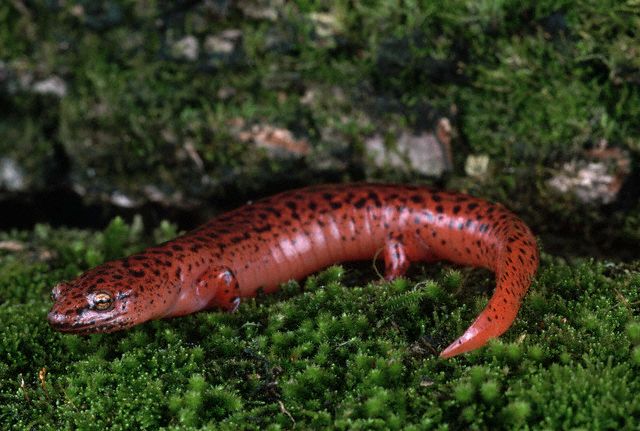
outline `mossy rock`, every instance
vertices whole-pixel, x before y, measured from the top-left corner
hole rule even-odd
[[[248,190],[266,191],[285,182],[307,183],[330,179],[362,179],[365,174],[410,178],[411,172],[397,174],[366,168],[363,141],[374,133],[388,134],[389,130],[416,131],[431,127],[434,112],[452,116],[460,138],[454,145],[454,158],[459,169],[468,153],[489,154],[500,168],[527,167],[511,173],[511,182],[528,181],[526,170],[534,166],[537,179],[545,175],[544,166],[579,156],[584,148],[602,141],[639,153],[638,56],[632,41],[638,25],[633,1],[596,3],[564,2],[477,4],[455,1],[443,8],[434,3],[415,7],[381,0],[373,7],[352,8],[342,1],[328,7],[312,2],[292,4],[280,1],[225,3],[140,4],[120,1],[63,3],[36,1],[22,8],[11,2],[0,5],[0,18],[7,26],[0,34],[0,46],[5,56],[0,64],[0,98],[10,108],[0,121],[0,150],[8,145],[20,149],[15,161],[31,176],[30,187],[51,185],[53,179],[97,200],[120,192],[135,202],[162,195],[169,204],[209,200]],[[229,132],[239,118],[247,124],[268,124],[289,130],[309,143],[310,153],[302,162],[273,158]],[[60,96],[35,91],[34,83],[54,76],[63,81],[66,91]],[[188,53],[175,52],[182,44],[193,50]],[[495,180],[491,185],[502,190],[506,184]]]

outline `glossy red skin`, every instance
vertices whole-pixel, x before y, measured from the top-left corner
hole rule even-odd
[[[398,185],[358,184],[354,185],[327,185],[289,191],[249,204],[217,217],[200,227],[173,240],[126,258],[106,263],[90,270],[71,282],[58,284],[52,292],[55,303],[48,317],[53,328],[66,332],[84,333],[117,331],[152,319],[184,315],[213,307],[234,310],[242,297],[253,297],[260,290],[269,293],[277,290],[280,284],[291,279],[297,280],[336,262],[370,259],[381,251],[385,261],[385,278],[390,279],[403,275],[411,262],[445,260],[464,265],[485,267],[495,272],[497,284],[495,291],[487,306],[463,335],[441,353],[441,357],[450,357],[482,346],[491,338],[501,335],[512,323],[538,266],[539,257],[535,238],[526,224],[502,206],[463,194],[431,190],[423,187]],[[98,311],[93,303],[98,293],[107,293],[115,300],[108,310]]]

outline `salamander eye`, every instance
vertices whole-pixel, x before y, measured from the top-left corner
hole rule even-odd
[[[93,308],[97,310],[102,311],[108,310],[112,306],[113,302],[113,297],[109,293],[103,292],[99,292],[94,295],[93,300]]]

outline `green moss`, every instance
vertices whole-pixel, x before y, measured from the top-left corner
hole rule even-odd
[[[525,401],[513,401],[506,406],[503,411],[504,417],[506,423],[512,426],[519,427],[523,426],[526,420],[529,416],[531,412],[531,408],[530,404]]]
[[[488,402],[492,402],[498,399],[500,394],[500,388],[499,384],[495,381],[490,380],[490,381],[485,382],[481,385],[480,390],[481,395],[484,401]]]
[[[130,253],[143,245],[139,221],[130,226],[117,219],[102,233],[56,230],[40,224],[33,232],[0,233],[3,239],[30,241],[30,249],[46,248],[56,259],[26,263],[30,252],[2,253],[0,287],[4,299],[0,309],[0,422],[14,428],[153,429],[157,428],[284,429],[292,427],[354,429],[437,429],[448,425],[454,428],[601,428],[632,429],[639,425],[640,358],[637,325],[639,315],[636,265],[616,267],[590,259],[573,266],[547,257],[512,329],[487,347],[451,360],[440,360],[436,354],[467,327],[486,300],[493,281],[478,270],[451,270],[441,265],[423,267],[420,279],[400,279],[390,283],[355,283],[353,269],[337,266],[309,277],[305,284],[289,283],[277,294],[245,301],[236,314],[207,312],[172,320],[151,322],[126,332],[81,337],[53,332],[46,323],[49,289],[60,279],[69,278],[93,263],[93,259]],[[171,226],[164,225],[156,235],[175,233]],[[373,269],[358,277],[376,279]],[[37,374],[46,369],[44,388]]]
[[[640,322],[634,321],[630,321],[626,326],[626,332],[632,343],[636,344],[640,344]]]
[[[472,400],[474,396],[475,388],[472,384],[468,383],[461,383],[454,388],[454,393],[455,399],[461,403],[468,403]]]

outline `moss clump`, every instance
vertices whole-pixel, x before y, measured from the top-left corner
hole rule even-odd
[[[477,270],[436,265],[422,267],[421,275],[388,283],[344,282],[376,277],[374,272],[334,267],[309,277],[303,285],[288,282],[278,294],[245,301],[236,314],[206,312],[171,320],[151,322],[125,332],[82,337],[53,332],[46,323],[49,288],[60,279],[69,278],[107,256],[115,257],[137,250],[145,244],[139,222],[129,225],[117,219],[103,232],[56,230],[41,225],[32,231],[0,234],[2,240],[20,240],[30,245],[24,252],[0,251],[0,291],[3,295],[0,307],[0,421],[3,429],[59,428],[105,429],[203,429],[288,429],[293,428],[337,429],[562,428],[634,429],[640,425],[640,372],[638,325],[640,296],[638,267],[586,260],[572,266],[544,254],[542,267],[512,329],[485,348],[451,360],[440,360],[436,354],[467,327],[490,295],[493,280]],[[165,224],[158,239],[175,231]],[[49,251],[44,262],[37,250]]]

